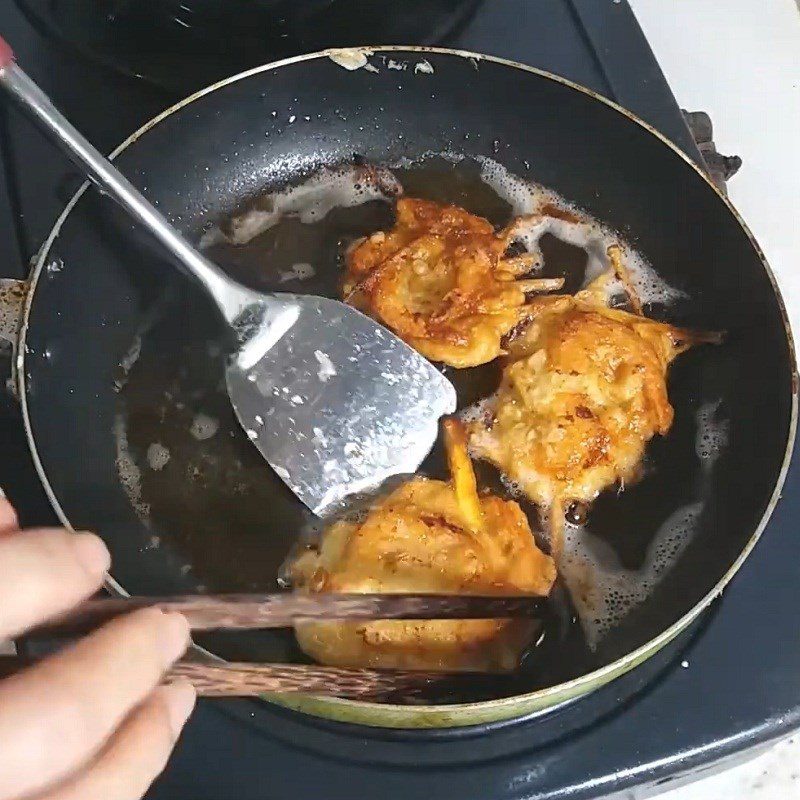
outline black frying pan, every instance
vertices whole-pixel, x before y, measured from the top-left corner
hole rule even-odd
[[[346,71],[323,54],[284,61],[223,82],[178,105],[138,132],[118,152],[117,163],[180,228],[194,236],[269,190],[300,181],[324,164],[407,162],[397,173],[408,194],[456,202],[500,225],[508,221],[511,207],[481,181],[471,157],[489,155],[514,173],[549,186],[626,237],[685,298],[648,312],[694,328],[729,332],[724,346],[698,348],[676,361],[669,378],[676,420],[668,436],[650,443],[645,477],[635,486],[601,495],[591,511],[590,527],[628,570],[640,567],[656,530],[682,506],[697,504],[696,531],[676,562],[641,603],[592,650],[570,617],[568,600],[549,626],[545,646],[532,652],[520,676],[476,688],[474,694],[431,698],[431,706],[410,707],[303,698],[291,701],[307,711],[379,725],[450,725],[504,718],[554,704],[591,689],[647,657],[692,620],[731,577],[759,535],[776,500],[793,440],[796,401],[794,358],[782,302],[762,255],[733,209],[686,157],[643,123],[586,90],[527,67],[464,53],[399,49],[371,57],[380,72]],[[112,550],[118,588],[138,594],[274,589],[278,569],[297,537],[316,524],[263,461],[236,424],[220,381],[226,344],[209,304],[155,254],[97,193],[80,191],[59,221],[34,273],[21,340],[21,398],[42,479],[60,516],[73,527],[99,529]],[[334,210],[316,227],[287,220],[245,248],[217,247],[213,256],[239,278],[256,287],[338,295],[342,248],[355,237],[391,224],[391,207],[376,202],[352,210]],[[261,660],[300,659],[290,634],[209,637],[201,643],[221,656]],[[696,456],[697,410],[718,400],[717,416],[729,422],[729,442],[709,473]],[[551,238],[543,243],[548,273],[566,273],[573,287],[581,280],[586,254]],[[498,377],[495,367],[452,373],[464,405],[491,391]],[[140,486],[138,513],[119,475],[119,424],[123,423],[134,470],[122,463],[128,481]],[[316,276],[302,283],[279,283],[278,275],[298,260],[315,264]],[[198,441],[188,431],[199,411],[219,422],[215,435]],[[120,365],[137,335],[143,347],[120,392]],[[171,459],[161,470],[148,467],[147,450],[155,442],[169,449]],[[457,164],[430,156],[445,150],[468,157]],[[436,452],[423,469],[435,476],[444,469]],[[423,56],[433,66],[433,74],[413,71]],[[406,70],[387,70],[386,59],[409,63]],[[480,480],[500,486],[487,467]]]

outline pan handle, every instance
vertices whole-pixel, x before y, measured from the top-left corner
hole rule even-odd
[[[0,353],[4,350],[10,350],[12,355],[10,381],[7,385],[14,396],[18,396],[16,385],[16,371],[15,367],[17,350],[25,303],[29,288],[29,282],[11,279],[0,279]]]

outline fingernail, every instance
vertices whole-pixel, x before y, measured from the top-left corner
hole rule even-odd
[[[196,703],[196,693],[194,687],[188,680],[181,678],[161,688],[162,696],[167,709],[170,725],[173,735],[177,738]]]
[[[94,575],[104,575],[109,569],[111,560],[109,551],[103,541],[94,534],[81,532],[73,535],[72,542],[79,561],[88,572]]]
[[[164,613],[162,624],[163,631],[160,640],[167,664],[171,664],[181,656],[187,648],[190,640],[190,632],[188,622],[184,616],[178,613]]]

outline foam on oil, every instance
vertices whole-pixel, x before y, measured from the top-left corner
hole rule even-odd
[[[130,503],[142,521],[147,523],[150,515],[150,505],[142,499],[142,477],[141,472],[130,451],[128,439],[126,419],[122,414],[118,414],[115,418],[113,431],[116,445],[116,466],[120,481]]]
[[[402,193],[402,187],[397,179],[389,169],[351,165],[335,168],[321,168],[303,183],[260,197],[255,205],[245,212],[228,220],[225,225],[213,227],[204,233],[199,242],[201,248],[224,242],[236,245],[243,245],[277,224],[285,217],[298,218],[302,223],[311,224],[321,221],[335,208],[350,208],[376,200],[388,201]],[[295,272],[299,269],[303,277],[313,276],[313,268],[308,265],[295,265]],[[283,278],[290,281],[295,275]]]
[[[676,561],[693,537],[703,506],[702,502],[694,502],[676,509],[659,527],[648,548],[642,568],[635,570],[625,569],[611,546],[593,534],[588,526],[565,525],[563,550],[558,563],[559,571],[567,586],[590,648],[595,648],[602,638],[625,618],[629,612],[644,602]]]
[[[701,405],[696,414],[696,423],[697,429],[695,441],[695,452],[703,467],[704,471],[710,471],[728,444],[729,430],[729,420],[722,418],[720,411],[721,399]]]
[[[621,247],[623,264],[642,303],[667,305],[683,296],[682,292],[666,283],[641,254],[637,252],[616,233],[596,220],[552,190],[534,182],[521,179],[507,170],[504,166],[487,157],[479,157],[482,180],[508,202],[515,217],[525,217],[515,226],[518,239],[528,251],[538,256],[540,266],[543,262],[540,246],[541,238],[546,232],[565,242],[584,249],[588,257],[584,284],[595,279],[608,269],[607,248],[615,244]],[[623,288],[619,283],[609,285],[610,294],[622,294]]]

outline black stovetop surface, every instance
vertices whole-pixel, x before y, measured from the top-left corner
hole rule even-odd
[[[800,543],[793,524],[800,516],[800,458],[793,459],[783,497],[758,547],[723,597],[699,623],[647,663],[590,696],[548,715],[496,726],[492,733],[468,729],[411,734],[400,731],[377,731],[316,720],[254,701],[202,702],[188,726],[169,768],[148,796],[152,800],[281,800],[285,798],[375,798],[457,797],[461,799],[643,797],[672,782],[736,759],[800,726],[800,637],[789,613],[800,601]],[[559,73],[618,101],[666,134],[694,158],[700,157],[668,86],[627,4],[614,0],[485,0],[444,44],[504,56]],[[8,0],[0,6],[0,29],[15,48],[21,63],[100,149],[111,149],[148,118],[177,99],[169,91],[101,68],[44,39]],[[15,112],[0,106],[0,277],[20,277],[66,201],[80,182],[60,155]],[[25,525],[54,521],[29,459],[17,407],[7,399],[0,402],[0,484],[17,505]]]

